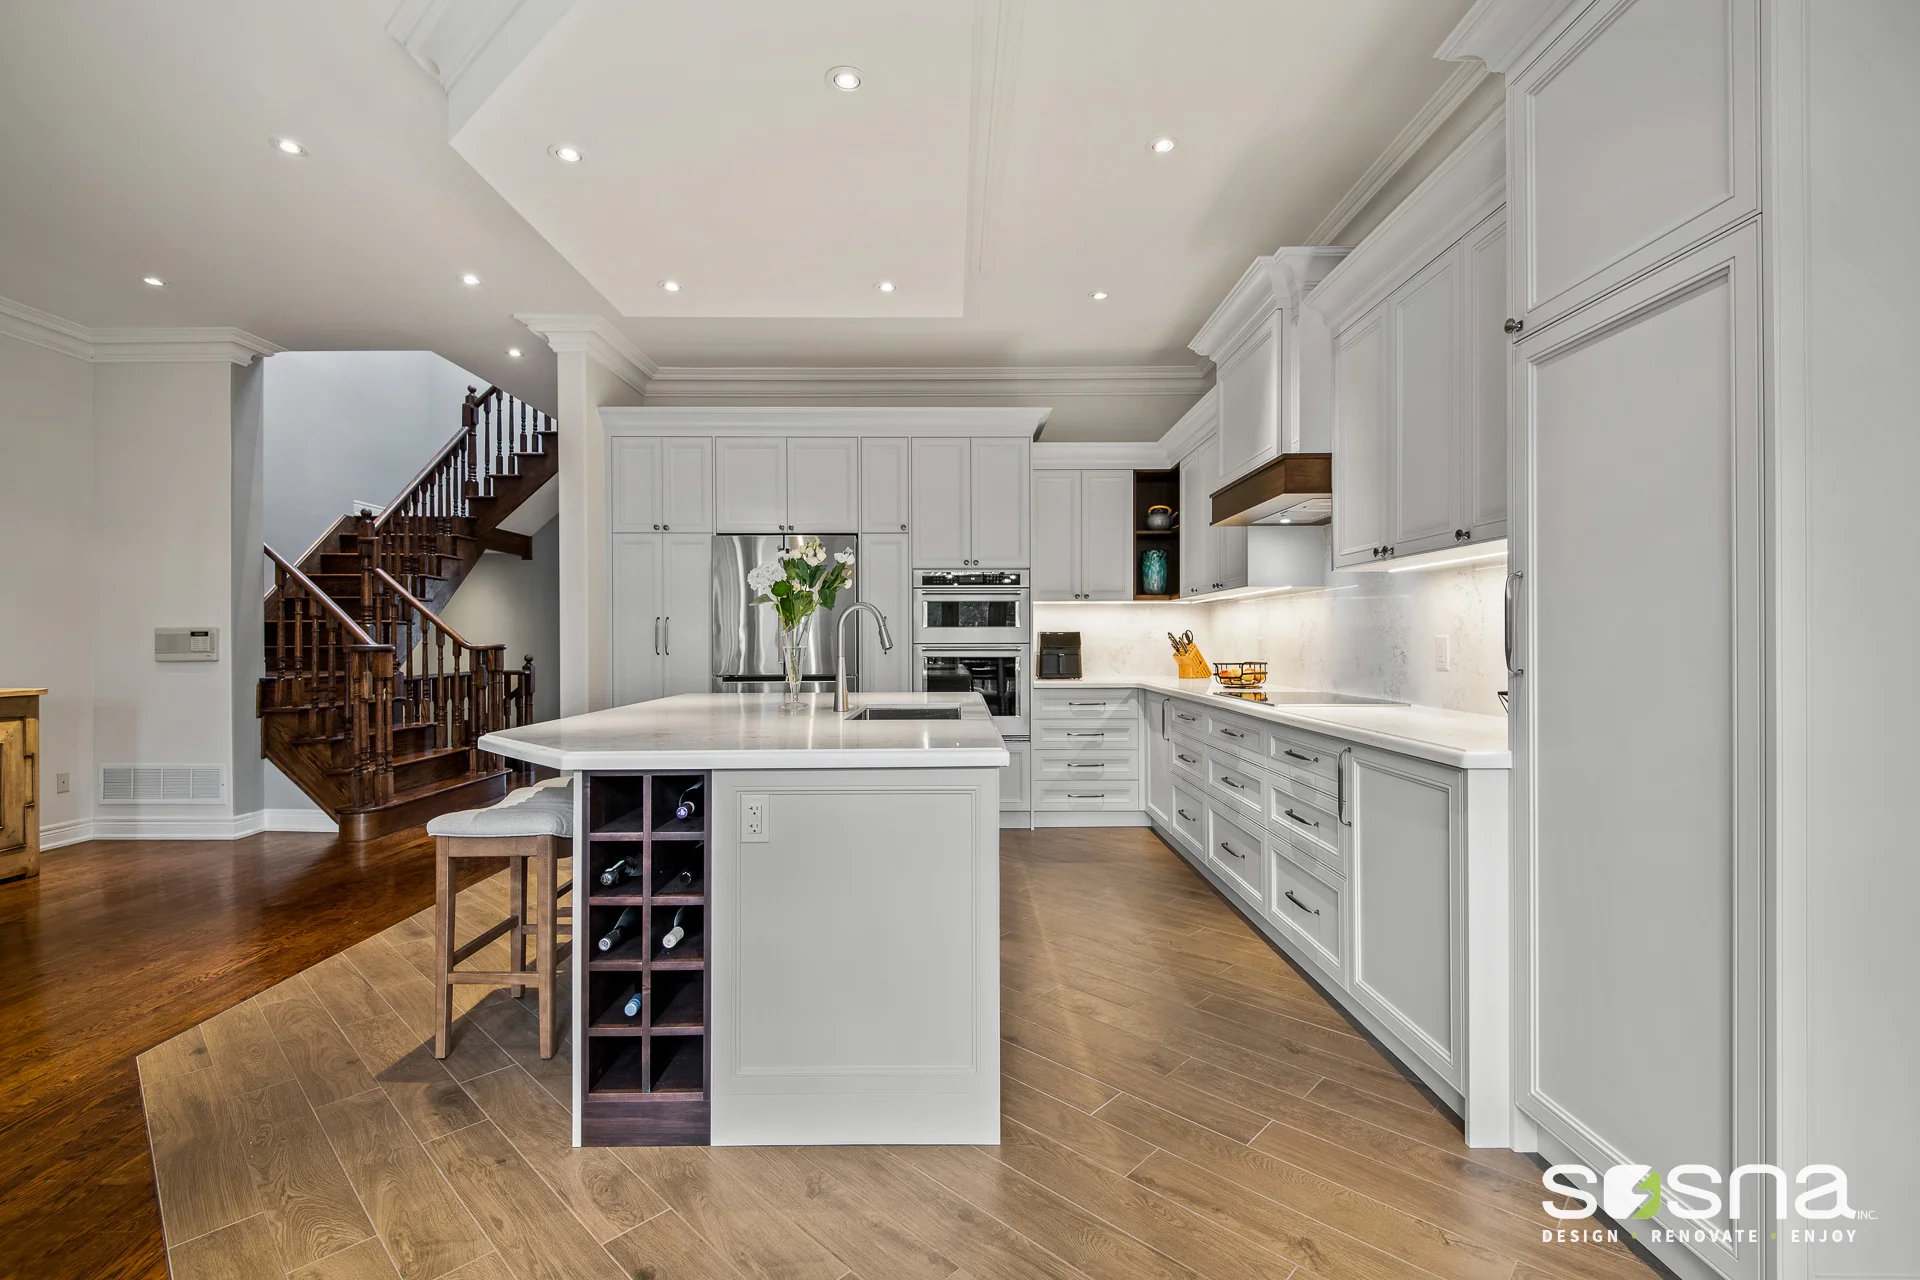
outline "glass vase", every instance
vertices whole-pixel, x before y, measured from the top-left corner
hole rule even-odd
[[[783,629],[779,635],[785,684],[780,707],[782,713],[792,713],[800,711],[808,705],[801,691],[804,662],[806,619],[792,629]]]

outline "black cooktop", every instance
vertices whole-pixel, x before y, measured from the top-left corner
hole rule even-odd
[[[1363,705],[1404,706],[1409,704],[1395,700],[1329,692],[1280,690],[1245,689],[1233,690],[1224,689],[1213,691],[1215,695],[1255,703],[1275,705]]]

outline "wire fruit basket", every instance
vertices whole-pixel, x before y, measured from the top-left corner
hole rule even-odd
[[[1267,663],[1262,662],[1213,663],[1215,679],[1221,686],[1232,688],[1253,688],[1264,684],[1267,674]]]

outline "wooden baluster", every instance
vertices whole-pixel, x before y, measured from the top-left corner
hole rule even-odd
[[[521,672],[519,695],[521,704],[518,709],[519,724],[531,723],[535,688],[535,667],[533,654],[525,654]]]

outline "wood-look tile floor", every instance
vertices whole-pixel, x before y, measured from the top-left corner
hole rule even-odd
[[[706,1280],[1138,1280],[1143,1277],[1642,1280],[1652,1273],[1623,1247],[1543,1244],[1540,1176],[1522,1156],[1465,1148],[1457,1129],[1154,835],[1140,830],[1074,829],[1003,835],[1003,1141],[1000,1147],[571,1149],[567,1139],[568,1046],[551,1062],[538,1059],[533,998],[463,988],[456,1051],[442,1063],[431,1056],[431,943],[422,913],[161,1044],[138,1059],[170,1264],[176,1280],[433,1280]],[[462,896],[466,934],[505,910],[498,876]]]

